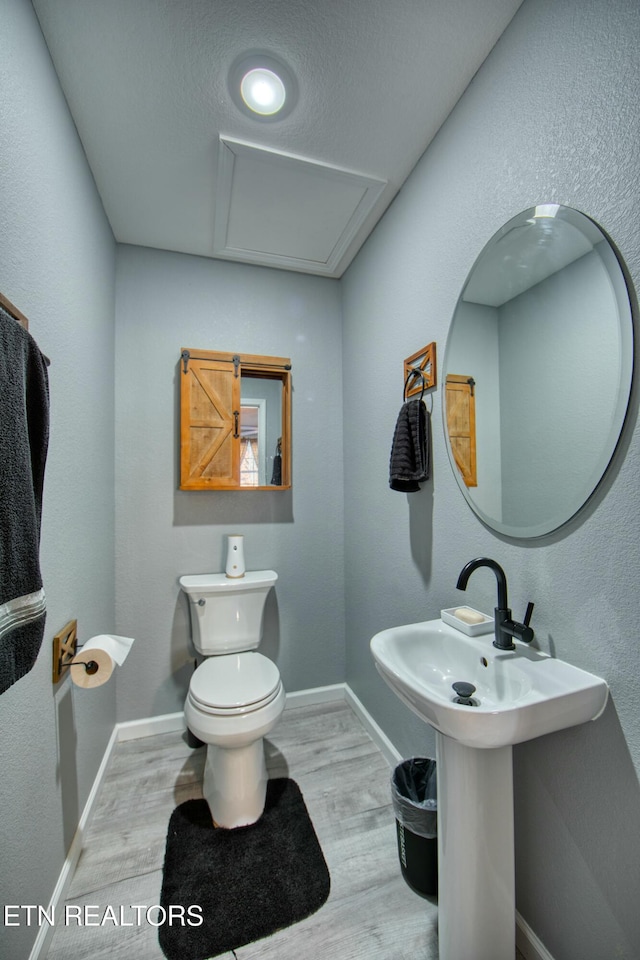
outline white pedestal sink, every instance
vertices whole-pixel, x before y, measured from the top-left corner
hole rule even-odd
[[[515,940],[514,840],[512,744],[598,718],[605,707],[609,690],[604,680],[516,641],[515,651],[498,651],[492,644],[493,635],[468,637],[438,619],[385,630],[371,639],[371,650],[379,673],[410,709],[436,729],[438,792],[438,847],[439,863],[438,928],[440,960],[514,960]],[[474,684],[473,706],[458,703],[451,685],[459,680]]]

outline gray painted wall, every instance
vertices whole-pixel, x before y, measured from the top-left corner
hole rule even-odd
[[[267,602],[263,652],[277,661],[286,690],[295,690],[344,681],[344,643],[341,317],[339,284],[333,280],[125,246],[118,249],[116,352],[116,586],[118,632],[137,638],[118,685],[118,720],[124,720],[182,710],[193,663],[187,602],[178,585],[179,575],[224,571],[227,533],[243,533],[247,569],[275,569],[280,577]],[[291,357],[293,396],[292,407],[293,491],[179,491],[178,452],[179,354],[184,347]]]
[[[636,396],[620,450],[602,487],[579,517],[559,533],[529,544],[496,536],[474,517],[458,489],[448,462],[441,423],[442,384],[434,393],[433,479],[417,494],[403,495],[387,489],[389,449],[402,386],[402,359],[433,339],[441,355],[458,294],[480,250],[502,223],[539,201],[569,204],[599,221],[621,249],[637,288],[640,284],[640,185],[637,174],[640,162],[640,12],[636,0],[527,0],[343,280],[344,368],[349,371],[356,361],[375,373],[375,388],[365,394],[345,376],[345,448],[351,451],[345,474],[345,545],[348,682],[404,754],[434,755],[433,736],[387,690],[373,667],[368,645],[372,633],[394,624],[429,618],[461,600],[489,610],[495,603],[495,578],[476,572],[465,596],[454,588],[463,563],[480,554],[494,557],[507,571],[514,614],[521,615],[528,599],[535,600],[534,623],[540,647],[608,679],[611,701],[600,721],[516,747],[517,907],[557,960],[640,957],[640,922],[636,897],[640,884],[640,721],[636,693],[640,678],[638,565],[640,560],[639,431]]]
[[[51,682],[51,638],[70,618],[77,618],[81,638],[114,629],[113,520],[114,515],[113,372],[114,243],[37,22],[29,0],[14,0],[0,4],[0,219],[0,290],[30,318],[30,330],[50,359],[51,437],[44,492],[41,558],[48,613],[42,651],[34,669],[0,697],[0,808],[2,812],[0,851],[0,904],[48,904],[115,721],[115,684],[87,693],[63,681],[55,691]],[[28,956],[37,927],[6,927],[0,922],[0,956],[17,960]]]

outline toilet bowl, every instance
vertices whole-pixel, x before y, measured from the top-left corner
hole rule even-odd
[[[189,595],[194,645],[206,657],[193,673],[185,704],[185,720],[192,733],[207,745],[203,792],[216,826],[231,828],[249,825],[259,819],[264,809],[267,779],[263,739],[275,726],[285,707],[285,693],[276,664],[256,651],[262,635],[262,613],[267,594],[278,576],[271,571],[249,573],[246,580],[231,580],[220,574],[180,578],[180,586]]]

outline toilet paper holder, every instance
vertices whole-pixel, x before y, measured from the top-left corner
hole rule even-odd
[[[52,680],[53,684],[58,683],[62,676],[62,671],[73,666],[83,666],[87,674],[91,675],[97,673],[99,666],[95,660],[72,663],[79,647],[77,635],[77,618],[68,622],[53,638],[53,661]]]

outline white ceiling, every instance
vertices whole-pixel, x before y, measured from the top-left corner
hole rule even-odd
[[[339,277],[392,200],[523,0],[32,0],[116,239],[123,242],[211,257],[215,256]],[[227,85],[228,70],[240,54],[257,48],[282,58],[296,74],[299,91],[296,107],[284,120],[267,122],[246,117],[232,102]]]

